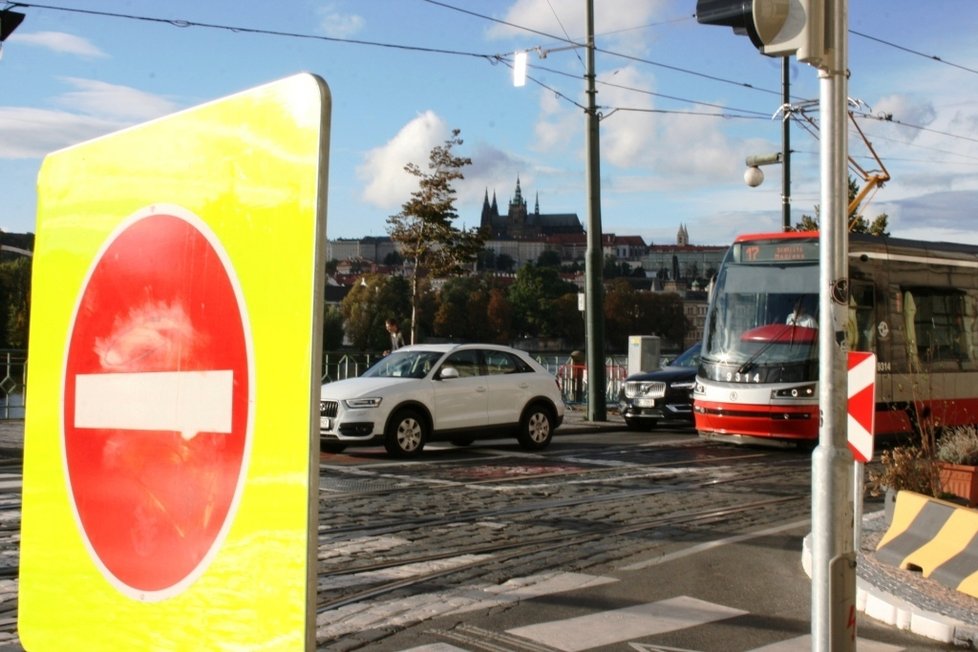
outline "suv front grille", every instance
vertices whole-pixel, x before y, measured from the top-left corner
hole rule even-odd
[[[338,410],[338,403],[335,401],[320,401],[320,417],[336,417]]]
[[[660,398],[666,395],[666,383],[659,381],[630,381],[625,383],[625,395],[629,398],[643,397],[654,398]]]

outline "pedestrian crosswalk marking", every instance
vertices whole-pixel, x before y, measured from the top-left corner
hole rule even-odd
[[[626,641],[633,639],[682,629],[747,614],[748,612],[686,596],[680,596],[671,599],[566,619],[511,629],[506,632],[546,645],[563,652],[578,652],[592,648]]]

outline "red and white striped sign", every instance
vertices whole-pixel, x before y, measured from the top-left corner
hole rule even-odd
[[[873,457],[875,420],[875,391],[876,355],[872,353],[849,351],[848,356],[848,416],[847,421],[848,445],[855,459],[860,462],[866,463]]]

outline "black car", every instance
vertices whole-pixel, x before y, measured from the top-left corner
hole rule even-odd
[[[693,419],[692,398],[701,345],[697,343],[685,351],[669,364],[658,370],[633,374],[627,377],[619,393],[619,410],[627,426],[632,429],[650,429],[661,421],[683,421],[692,426]]]

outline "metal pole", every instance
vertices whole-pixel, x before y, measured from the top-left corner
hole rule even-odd
[[[790,184],[790,98],[789,90],[790,57],[785,55],[782,59],[782,181],[782,223],[783,231],[789,231],[791,227]]]
[[[820,153],[822,215],[820,229],[819,403],[820,415],[819,444],[813,453],[812,548],[812,651],[855,650],[856,627],[855,592],[855,554],[853,542],[853,458],[847,447],[846,415],[847,393],[846,358],[844,328],[848,303],[847,176],[847,0],[826,0],[826,54],[820,65],[820,112],[823,120]]]
[[[587,419],[593,421],[606,421],[604,334],[603,299],[603,258],[600,198],[599,119],[596,104],[594,52],[594,19],[593,0],[587,0],[587,77],[586,144],[588,160],[587,179],[588,200],[586,270],[586,358],[588,377]]]

